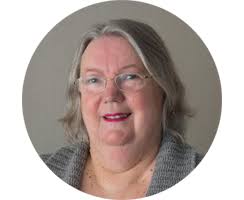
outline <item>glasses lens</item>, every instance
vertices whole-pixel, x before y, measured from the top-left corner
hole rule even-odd
[[[81,79],[81,90],[84,90],[88,92],[94,93],[98,93],[102,91],[103,91],[105,83],[104,79],[100,77],[96,76],[88,76]]]
[[[127,91],[136,91],[141,89],[144,85],[144,80],[139,74],[133,73],[125,73],[127,74],[122,74],[118,76],[117,75],[116,83],[118,87],[122,90]]]

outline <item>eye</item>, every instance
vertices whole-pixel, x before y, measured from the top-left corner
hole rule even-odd
[[[87,82],[90,83],[96,83],[97,82],[97,78],[90,78],[92,79],[88,79]]]
[[[98,84],[102,82],[101,78],[97,77],[88,77],[86,78],[85,79],[85,84],[88,85],[94,84]]]
[[[124,80],[133,80],[141,78],[136,74],[124,74],[123,79]]]

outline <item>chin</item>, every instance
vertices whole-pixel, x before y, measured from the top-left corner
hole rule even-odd
[[[134,135],[127,131],[117,130],[110,130],[106,131],[105,131],[99,134],[99,136],[98,136],[100,140],[103,144],[103,145],[108,146],[117,147],[119,148],[127,145],[128,144],[132,143],[134,138]]]
[[[103,166],[106,168],[118,173],[119,172],[121,172],[126,171],[134,166],[137,161],[137,160],[139,157],[140,151],[138,151],[138,148],[136,149],[132,147],[132,144],[126,144],[122,146],[108,146],[103,149],[103,159],[105,160],[101,161],[106,165],[107,163],[107,166]]]

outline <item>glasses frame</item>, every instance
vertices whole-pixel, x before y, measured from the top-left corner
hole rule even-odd
[[[115,75],[113,78],[108,78],[104,77],[103,79],[104,81],[104,85],[103,89],[99,92],[96,93],[96,92],[93,94],[99,94],[103,92],[105,91],[103,90],[105,90],[107,86],[107,82],[110,81],[114,81],[115,84],[117,88],[121,91],[125,93],[129,93],[129,91],[125,90],[124,90],[120,88],[119,87],[116,80],[117,80],[118,77],[122,75],[131,74],[135,74],[139,76],[139,77],[143,79],[144,83],[142,87],[139,89],[135,91],[132,92],[135,92],[140,91],[145,85],[146,84],[145,80],[154,77],[150,75],[141,74],[136,72],[126,72],[128,73],[123,73]],[[83,79],[81,78],[83,77],[78,77],[80,78],[76,79],[75,84],[78,84],[78,90],[81,92],[80,86]]]

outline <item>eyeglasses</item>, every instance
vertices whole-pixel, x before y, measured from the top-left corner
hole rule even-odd
[[[108,80],[113,80],[115,83],[118,89],[124,92],[128,92],[131,93],[136,92],[143,88],[145,85],[145,79],[152,78],[152,76],[148,75],[142,75],[138,73],[124,73],[122,74],[117,75],[113,78],[109,79],[110,78],[106,78],[96,75],[92,75],[81,77],[77,80],[80,92],[87,91],[85,92],[96,94],[103,92],[105,90],[107,83]]]

